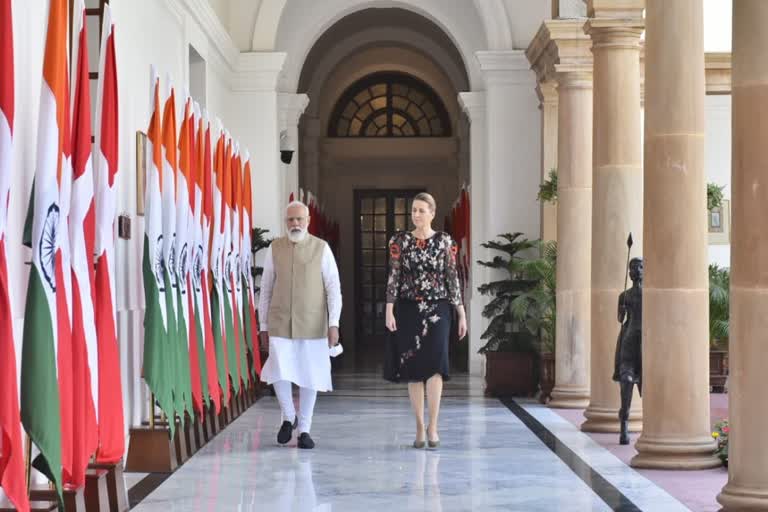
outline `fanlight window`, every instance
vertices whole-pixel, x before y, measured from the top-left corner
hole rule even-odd
[[[451,135],[451,128],[448,115],[443,103],[437,94],[425,83],[408,75],[388,73],[371,75],[360,80],[347,89],[335,107],[329,127],[329,137],[447,137]]]

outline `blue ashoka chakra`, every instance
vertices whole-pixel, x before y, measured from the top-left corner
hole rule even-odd
[[[177,288],[176,262],[175,234],[174,236],[174,240],[171,246],[168,259],[167,266],[170,280],[172,288]]]
[[[201,289],[202,271],[203,273],[202,262],[202,256],[203,250],[202,245],[199,245],[196,252],[194,259],[193,268],[192,267],[193,280],[196,292],[199,292]]]
[[[233,258],[231,252],[227,254],[225,261],[225,268],[224,279],[227,291],[231,293],[232,291],[231,282],[232,275],[232,270]]]
[[[184,244],[180,252],[179,261],[180,266],[179,267],[180,272],[179,281],[179,287],[182,294],[186,294],[186,275],[188,268],[188,248],[187,244]]]
[[[235,280],[237,293],[241,291],[241,275],[240,271],[241,265],[240,257],[238,256],[236,257],[235,258]]]
[[[221,251],[217,249],[214,259],[214,264],[212,269],[214,278],[218,283],[221,277],[220,273],[221,259]]]
[[[163,237],[161,234],[157,239],[152,260],[152,268],[157,287],[159,292],[165,292],[163,273],[165,266],[163,256]]]
[[[59,215],[60,209],[56,203],[52,203],[48,209],[44,223],[43,232],[38,246],[40,263],[44,277],[50,288],[54,292],[56,291],[55,272],[55,265],[56,241],[59,224]]]

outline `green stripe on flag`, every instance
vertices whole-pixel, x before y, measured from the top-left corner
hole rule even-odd
[[[37,265],[31,265],[24,320],[21,374],[21,418],[25,429],[45,460],[43,465],[50,469],[49,476],[55,485],[61,502],[63,503],[61,466],[61,426],[59,390],[54,342],[54,327],[50,312],[47,295]]]
[[[218,291],[218,288],[214,286],[211,291],[211,307],[212,327],[214,339],[219,384],[223,392],[222,399],[222,403],[225,404],[229,402],[229,391],[225,358],[228,355],[225,353],[224,342],[222,338],[221,320],[221,302]]]
[[[152,268],[152,264],[149,255],[149,245],[148,238],[145,234],[143,261],[143,276],[146,308],[144,322],[145,333],[144,337],[143,376],[161,409],[168,418],[173,418],[174,410],[169,368],[168,347],[168,334],[163,323],[162,313],[160,309],[160,295]],[[174,434],[175,422],[169,421],[171,439]],[[167,279],[164,286],[168,286]]]

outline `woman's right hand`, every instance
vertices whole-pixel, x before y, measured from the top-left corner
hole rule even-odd
[[[391,304],[387,304],[386,308],[385,317],[385,323],[386,327],[389,331],[394,332],[397,330],[396,322],[393,310],[393,306]]]

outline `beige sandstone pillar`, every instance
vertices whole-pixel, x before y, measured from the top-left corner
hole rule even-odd
[[[765,220],[768,216],[768,160],[765,147],[768,140],[768,126],[761,122],[768,114],[768,33],[765,29],[768,18],[768,3],[763,0],[738,0],[733,4],[732,143],[732,188],[733,222],[731,253],[730,366],[729,391],[729,480],[717,500],[729,511],[768,510],[768,445],[766,434],[768,419],[768,395],[765,390],[765,372],[768,367],[768,353],[765,342],[768,329],[768,232],[765,228]]]
[[[557,311],[555,361],[555,382],[550,407],[583,408],[589,403],[591,244],[592,180],[592,59],[589,50],[589,38],[583,34],[581,21],[559,21],[552,29],[552,39],[557,44],[559,59],[555,67],[558,92],[558,182],[557,226],[558,252],[556,305]]]
[[[634,467],[680,469],[713,468],[720,463],[713,453],[715,447],[710,430],[708,335],[708,270],[706,208],[706,180],[704,170],[704,69],[702,0],[648,0],[646,8],[644,202],[643,209],[645,273],[643,307],[643,431],[635,446],[638,452],[631,462]]]
[[[549,179],[550,170],[557,169],[557,142],[558,120],[558,102],[556,85],[554,80],[544,80],[537,86],[537,94],[540,100],[540,109],[542,113],[542,158],[541,183]],[[556,203],[542,201],[540,205],[541,221],[541,231],[540,236],[542,240],[557,240],[557,210]]]
[[[643,189],[640,86],[640,37],[643,27],[642,11],[645,0],[634,0],[620,18],[609,17],[613,13],[591,9],[591,17],[584,28],[591,36],[594,61],[594,129],[593,152],[591,285],[591,395],[582,430],[592,432],[619,432],[618,410],[621,403],[619,385],[612,380],[615,352],[620,326],[617,318],[618,296],[624,290],[627,259],[626,239],[631,231],[634,239],[631,256],[642,256],[643,247],[642,228],[642,193]],[[642,405],[636,390],[630,411],[630,431],[639,431],[642,427]]]

